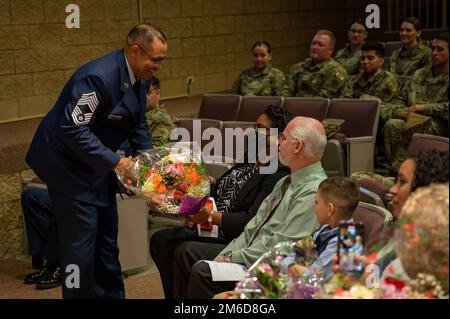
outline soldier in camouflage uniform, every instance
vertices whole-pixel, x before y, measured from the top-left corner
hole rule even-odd
[[[388,68],[391,73],[399,75],[406,75],[410,76],[417,70],[431,64],[431,49],[420,41],[421,29],[420,21],[416,18],[412,17],[404,20],[400,28],[400,38],[403,44],[402,47],[394,51],[390,59],[389,68]]]
[[[234,83],[230,93],[242,95],[267,96],[280,96],[285,78],[284,73],[280,70],[275,68],[270,64],[271,58],[271,45],[265,41],[257,41],[252,47],[252,53],[253,67],[243,71]]]
[[[432,41],[432,67],[428,66],[415,72],[412,78],[403,89],[400,98],[403,103],[393,112],[394,118],[388,121],[383,130],[385,145],[385,151],[390,163],[390,167],[393,171],[397,170],[400,164],[405,158],[407,154],[407,148],[410,142],[411,136],[415,133],[421,133],[435,135],[448,136],[448,110],[449,106],[448,95],[448,89],[449,81],[448,77],[449,67],[448,34],[445,34]]]
[[[362,47],[360,68],[361,72],[355,77],[349,81],[350,85],[345,88],[341,97],[350,98],[377,98],[384,102],[389,102],[397,95],[399,88],[396,77],[389,72],[381,69],[384,62],[384,48],[382,44],[369,44],[365,43]]]
[[[160,84],[159,79],[153,77],[151,83],[147,92],[147,110],[146,117],[149,129],[151,133],[153,147],[159,147],[169,142],[171,132],[175,127],[174,121],[168,112],[163,104],[159,104],[160,90]]]
[[[344,68],[331,57],[335,43],[335,39],[333,33],[327,30],[320,30],[315,35],[311,44],[310,51],[310,57],[303,62],[296,64],[291,68],[286,80],[283,90],[283,96],[314,97],[336,98],[340,96],[342,90],[347,84],[348,76]]]
[[[347,33],[348,38],[349,42],[345,46],[345,47],[337,52],[334,58],[337,62],[343,66],[349,76],[356,75],[359,73],[359,66],[361,51],[361,47],[368,35],[365,26],[361,21],[357,20],[352,23]]]
[[[371,172],[359,171],[351,174],[350,178],[354,180],[356,182],[358,182],[364,179],[367,180],[373,180],[384,185],[385,187],[389,189],[393,186],[395,185],[395,179],[394,177],[384,176]],[[384,200],[383,197],[382,200]]]

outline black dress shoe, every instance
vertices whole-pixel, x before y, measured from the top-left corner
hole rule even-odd
[[[61,267],[57,267],[52,270],[53,271],[46,272],[46,273],[42,279],[37,283],[36,288],[36,289],[41,290],[49,289],[54,288],[61,285],[62,280]]]
[[[27,284],[37,284],[44,276],[48,270],[48,264],[47,264],[38,271],[27,275],[24,279],[24,283]]]

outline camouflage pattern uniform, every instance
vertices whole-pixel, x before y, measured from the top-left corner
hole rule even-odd
[[[393,52],[390,58],[389,63],[389,71],[394,74],[401,75],[413,75],[415,71],[426,66],[431,65],[431,49],[426,45],[421,42],[420,41],[417,45],[407,50],[403,47],[398,49]]]
[[[448,74],[443,74],[433,77],[431,65],[415,72],[411,79],[405,86],[401,93],[399,98],[402,102],[394,113],[394,117],[402,117],[400,118],[394,118],[388,121],[383,129],[386,156],[390,162],[391,169],[395,171],[407,155],[407,150],[411,137],[415,133],[419,133],[435,135],[448,136],[448,111],[449,107],[448,94],[448,87],[449,83]],[[426,104],[426,110],[419,114],[408,112],[406,108],[416,104]]]
[[[234,83],[230,93],[235,94],[243,95],[266,96],[280,96],[285,78],[284,73],[280,70],[273,67],[269,64],[262,72],[257,72],[252,68],[243,71]]]
[[[349,76],[352,75],[357,75],[359,71],[359,66],[361,54],[361,50],[360,48],[358,49],[354,52],[351,51],[351,46],[347,43],[345,47],[337,52],[334,58],[346,71]]]
[[[283,90],[283,96],[312,97],[336,98],[340,96],[342,90],[347,84],[348,80],[348,76],[344,68],[333,59],[332,58],[318,63],[314,65],[309,57],[303,62],[298,63],[291,68],[286,80]]]
[[[175,127],[174,121],[168,112],[163,104],[159,104],[157,108],[152,109],[146,113],[146,117],[152,140],[153,147],[159,147],[169,142],[170,138],[170,134]]]
[[[390,189],[391,187],[395,185],[395,178],[393,177],[384,176],[371,172],[359,171],[351,174],[350,178],[357,182],[364,179],[369,180],[373,180],[384,185],[386,187]],[[384,200],[383,197],[382,200]]]
[[[363,73],[359,73],[356,77],[349,81],[350,85],[347,86],[343,91],[341,97],[350,98],[364,98],[375,97],[381,99],[382,102],[389,102],[397,95],[399,88],[398,82],[395,76],[389,72],[381,69],[380,68],[377,72],[368,79],[364,77]]]

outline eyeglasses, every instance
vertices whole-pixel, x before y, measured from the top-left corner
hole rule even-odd
[[[153,63],[161,66],[164,63],[165,59],[166,58],[156,58],[148,56],[147,52],[138,44],[137,43],[133,43],[140,49],[141,49],[144,54],[145,55],[149,58],[148,59],[152,61]]]
[[[355,34],[362,34],[366,32],[363,30],[354,29],[350,29],[349,31]]]

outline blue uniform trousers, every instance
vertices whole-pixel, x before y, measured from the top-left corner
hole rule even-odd
[[[54,218],[53,207],[48,191],[45,189],[31,188],[23,191],[21,195],[21,203],[24,216],[24,220],[26,227],[29,255],[39,257],[44,257],[49,263],[59,263],[59,254],[56,223]]]
[[[63,298],[86,298],[112,299],[125,298],[124,284],[121,275],[121,268],[118,257],[119,251],[117,244],[118,224],[118,216],[114,190],[110,192],[109,206],[103,207],[90,204],[66,197],[49,189],[54,205],[59,237],[62,271],[63,269]],[[77,274],[70,265],[76,265],[79,270],[79,286],[75,285],[76,281],[73,276]]]

